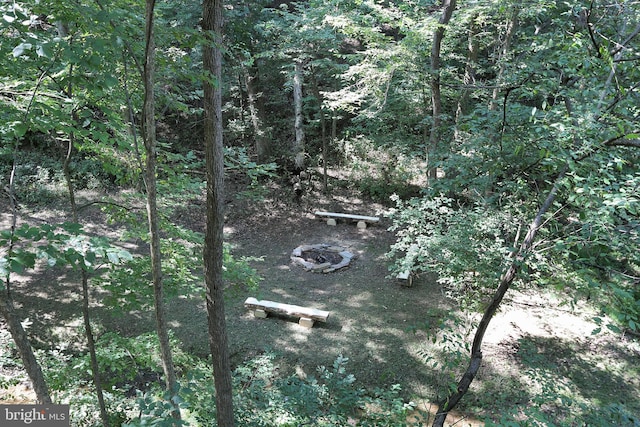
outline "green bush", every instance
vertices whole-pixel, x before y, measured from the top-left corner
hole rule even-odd
[[[346,371],[347,358],[339,356],[331,367],[318,367],[317,377],[302,378],[295,376],[279,377],[274,354],[266,353],[253,359],[237,368],[233,376],[235,394],[234,399],[237,424],[246,427],[269,427],[273,426],[296,427],[303,425],[323,427],[352,425],[357,426],[405,426],[407,413],[414,406],[404,403],[399,396],[400,386],[394,386],[387,390],[376,390],[371,393],[357,386],[355,377]],[[200,425],[211,425],[215,417],[214,392],[207,370],[191,375],[191,382],[188,387],[190,392],[183,396],[190,415],[194,417]]]
[[[393,276],[410,268],[415,273],[435,273],[448,296],[464,304],[476,305],[485,300],[484,296],[496,285],[512,250],[513,235],[517,229],[513,225],[516,221],[512,216],[505,212],[492,209],[487,206],[477,205],[471,209],[457,205],[455,200],[444,196],[415,198],[406,202],[395,196],[396,207],[388,212],[393,224],[390,230],[397,232],[398,240],[391,247],[386,257],[394,262],[390,269]]]

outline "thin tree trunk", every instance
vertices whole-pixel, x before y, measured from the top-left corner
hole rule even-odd
[[[99,366],[97,358],[94,335],[93,334],[90,319],[89,296],[88,284],[89,276],[87,270],[81,269],[82,308],[83,317],[85,332],[90,358],[92,377],[96,391],[100,413],[101,420],[104,427],[109,427],[109,420],[104,399],[101,382]],[[70,137],[68,152],[63,164],[63,171],[67,184],[72,214],[73,222],[78,223],[77,207],[69,166],[72,154],[73,146],[73,137]]]
[[[12,299],[5,291],[0,294],[0,312],[7,323],[9,331],[21,357],[24,367],[32,383],[38,404],[50,404],[52,402],[46,382],[40,366],[34,354],[26,333],[15,311]]]
[[[104,427],[109,427],[109,419],[106,407],[101,383],[99,366],[97,358],[94,335],[93,334],[90,319],[89,296],[88,284],[89,274],[83,267],[81,271],[82,309],[85,332],[90,358],[90,362],[92,373],[92,377],[97,397],[101,420]],[[76,202],[75,193],[70,170],[70,163],[72,158],[75,139],[74,134],[70,132],[67,153],[63,162],[63,172],[67,185],[71,211],[72,215],[72,221],[78,224],[78,211]],[[69,72],[69,85],[67,89],[67,97],[72,98],[72,83],[73,66],[71,66]],[[75,110],[72,114],[72,121],[77,121]]]
[[[301,61],[295,61],[293,81],[293,89],[295,120],[294,124],[295,138],[293,150],[294,158],[294,165],[297,171],[305,170],[305,148],[303,120],[302,105],[303,68]]]
[[[222,12],[223,0],[204,0],[202,25],[204,33],[210,38],[203,50],[203,64],[205,73],[215,80],[204,79],[204,137],[207,185],[206,208],[207,206],[205,241],[203,254],[209,336],[216,394],[216,418],[218,427],[234,427],[234,422],[231,373],[224,305],[223,258],[224,192],[223,126],[222,119],[222,55],[221,51],[222,39],[223,16]]]
[[[506,58],[509,53],[514,34],[517,28],[518,18],[520,10],[520,6],[518,3],[514,3],[511,15],[508,22],[501,51],[498,60],[499,64],[499,69],[496,78],[496,84],[493,90],[492,97],[489,106],[489,110],[495,110],[497,107],[497,101],[500,91],[500,87],[506,68]]]
[[[38,403],[43,404],[48,404],[52,403],[47,384],[40,365],[36,358],[26,332],[14,308],[13,300],[11,294],[11,272],[9,272],[5,278],[5,287],[0,294],[0,312],[7,323],[8,328],[14,342],[15,343],[28,376],[31,381],[36,397]],[[9,196],[12,213],[11,238],[7,258],[12,256],[14,245],[14,238],[17,221],[17,204],[15,196],[15,184],[17,165],[17,152],[18,148],[16,143],[14,150],[14,155],[13,166],[10,178],[9,187]]]
[[[177,392],[177,379],[173,362],[165,311],[160,242],[159,217],[157,207],[156,165],[157,157],[154,88],[155,45],[154,40],[154,14],[155,0],[147,0],[146,5],[145,50],[144,77],[143,131],[146,155],[145,174],[145,180],[147,196],[147,210],[150,239],[150,250],[155,309],[156,327],[159,340],[162,365],[165,377],[165,386],[172,396]],[[180,418],[180,411],[173,398],[174,409],[174,417]]]
[[[436,178],[436,168],[433,164],[433,160],[434,154],[438,147],[440,140],[442,105],[440,86],[440,58],[442,41],[444,37],[446,26],[449,22],[456,7],[456,0],[442,0],[443,12],[438,25],[434,33],[431,55],[431,77],[430,81],[432,106],[432,125],[430,133],[428,146],[426,151],[427,165],[428,170],[427,175],[428,180],[430,181]]]
[[[510,265],[501,278],[500,283],[490,303],[486,309],[476,331],[472,345],[470,362],[466,371],[459,382],[455,390],[439,403],[439,408],[433,423],[433,427],[442,427],[449,412],[454,409],[465,394],[480,368],[482,360],[482,343],[487,329],[491,320],[496,313],[505,295],[520,269],[535,240],[536,235],[543,222],[543,217],[553,202],[562,181],[569,167],[564,167],[557,177],[552,188],[531,224],[523,242]]]
[[[468,112],[469,96],[471,92],[470,86],[475,84],[476,67],[479,53],[479,42],[477,37],[479,30],[478,24],[476,23],[477,15],[473,15],[471,19],[468,34],[468,49],[466,67],[465,65],[464,85],[456,108],[455,127],[455,131],[457,135],[460,119]]]
[[[43,404],[48,404],[52,403],[48,387],[40,365],[36,358],[26,332],[23,327],[14,307],[11,290],[11,270],[4,278],[4,289],[0,289],[0,313],[6,321],[10,333],[15,343],[27,374],[32,384],[38,403]],[[11,223],[9,247],[7,253],[8,260],[13,256],[18,212],[17,200],[15,196],[15,186],[18,164],[18,140],[16,140],[13,150],[13,163],[9,181],[9,198],[12,218]],[[44,78],[48,75],[50,67],[41,73],[24,115],[24,121],[26,124],[37,92]]]
[[[459,382],[456,390],[450,393],[439,405],[439,409],[433,424],[434,427],[442,427],[447,415],[459,402],[466,393],[470,385],[474,379],[481,365],[482,357],[482,343],[490,322],[496,313],[504,297],[522,266],[534,243],[536,235],[543,223],[543,217],[551,206],[562,183],[569,169],[569,165],[567,163],[558,174],[551,189],[530,225],[527,233],[517,253],[513,256],[513,260],[501,278],[500,283],[490,303],[486,309],[476,331],[472,345],[470,363],[465,373]],[[570,98],[565,98],[565,104],[569,117],[573,116],[573,108]],[[579,137],[574,133],[574,146],[577,150]],[[574,122],[574,127],[578,124]]]
[[[327,153],[328,149],[326,117],[323,107],[323,99],[317,80],[314,69],[311,67],[312,88],[315,96],[319,105],[318,105],[320,121],[321,133],[322,154],[323,176],[323,192],[327,193],[328,189],[327,180]]]
[[[261,163],[265,162],[268,158],[270,153],[270,144],[269,133],[265,127],[265,122],[260,104],[258,95],[256,91],[255,84],[256,77],[254,75],[250,70],[244,68],[245,86],[247,90],[247,97],[249,110],[255,141],[255,146],[258,162]]]

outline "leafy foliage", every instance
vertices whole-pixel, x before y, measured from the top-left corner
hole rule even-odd
[[[466,305],[478,307],[486,298],[488,290],[495,284],[509,257],[513,250],[514,232],[511,228],[515,220],[509,213],[492,210],[489,206],[477,205],[472,209],[456,204],[455,200],[441,196],[433,198],[412,199],[404,202],[395,195],[396,207],[388,212],[394,224],[389,230],[397,232],[398,240],[391,248],[387,257],[398,260],[392,268],[392,274],[396,276],[399,272],[410,270],[416,273],[435,273],[450,297]]]
[[[522,238],[521,228],[532,216],[561,170],[567,173],[539,240],[523,263],[517,285],[557,289],[574,299],[587,300],[601,311],[594,320],[597,332],[604,328],[623,333],[640,329],[637,5],[632,2],[515,2],[462,3],[448,25],[442,51],[443,121],[447,126],[428,161],[438,166],[439,177],[420,196],[415,185],[425,173],[425,146],[431,124],[429,51],[439,12],[432,1],[228,2],[223,87],[228,146],[224,155],[227,174],[243,176],[248,184],[242,196],[259,200],[268,182],[286,167],[292,128],[289,81],[293,60],[304,62],[307,82],[313,79],[322,100],[308,89],[304,109],[308,146],[313,165],[320,156],[321,122],[323,116],[331,119],[336,136],[327,152],[335,167],[346,168],[352,185],[368,198],[395,205],[389,214],[398,237],[388,256],[393,274],[411,268],[417,273],[436,276],[448,296],[473,313],[481,308]],[[139,75],[142,61],[142,7],[139,1],[63,2],[30,0],[0,3],[0,188],[8,188],[15,159],[15,196],[21,208],[54,202],[63,191],[60,159],[70,141],[79,154],[70,166],[75,186],[99,191],[125,188],[134,195],[110,213],[112,220],[127,228],[126,242],[147,242],[139,191],[142,185],[140,165],[145,160],[138,147],[142,93]],[[158,4],[159,169],[158,170],[164,236],[162,246],[170,294],[194,295],[199,293],[202,236],[176,221],[182,209],[202,194],[202,154],[195,141],[202,140],[202,38],[199,5],[181,0]],[[382,401],[357,388],[339,359],[334,366],[319,372],[319,379],[276,379],[271,359],[254,360],[238,377],[241,413],[248,425],[322,423],[318,425],[339,425],[355,416],[347,406],[367,406],[366,399],[390,413],[389,421],[370,413],[357,418],[363,425],[393,423],[403,406],[392,395],[383,393]],[[50,267],[66,265],[101,273],[95,282],[111,292],[104,302],[113,307],[145,307],[150,302],[149,259],[131,254],[70,224],[23,226],[0,234],[0,276],[30,271],[39,261]],[[599,409],[566,397],[567,385],[560,379],[554,390],[549,371],[530,370],[525,378],[543,385],[534,405],[540,406],[546,400],[580,409],[565,416],[566,423],[578,423],[581,416],[595,424],[638,422],[623,406],[609,405]],[[265,123],[278,163],[256,163],[251,145],[254,136],[247,105],[246,73],[255,78],[258,107],[269,113]],[[449,387],[466,350],[463,320],[445,322],[432,345],[450,355],[442,385]],[[223,249],[227,283],[252,288],[261,281],[245,259],[233,257],[231,245]],[[140,395],[140,408],[149,415],[143,422],[161,425],[169,413],[155,389]],[[124,354],[111,348],[101,361],[126,375],[134,374]],[[211,393],[188,399],[196,417],[210,420]],[[554,421],[548,412],[526,409],[532,426]],[[504,414],[504,426],[522,414]],[[71,360],[66,352],[55,353],[61,363]],[[158,362],[137,361],[146,367]],[[128,409],[113,409],[122,416]]]
[[[97,269],[103,264],[117,264],[132,259],[131,254],[122,248],[110,244],[106,238],[100,237],[90,237],[84,234],[81,225],[73,223],[65,223],[57,225],[45,224],[38,226],[23,225],[12,232],[8,230],[0,230],[0,247],[7,249],[11,244],[11,250],[6,250],[6,255],[0,258],[0,275],[6,277],[12,272],[22,272],[26,269],[34,268],[38,260],[43,260],[50,267],[60,264],[92,271]]]
[[[348,359],[341,356],[337,358],[331,367],[318,367],[318,377],[301,378],[297,376],[281,378],[277,373],[274,354],[267,353],[256,358],[237,368],[234,374],[235,389],[238,391],[235,397],[236,417],[238,423],[244,426],[296,426],[308,424],[318,426],[343,426],[349,424],[361,426],[404,426],[407,412],[412,408],[411,404],[405,404],[399,396],[399,386],[369,394],[364,390],[357,387],[355,377],[347,373],[346,366]],[[189,386],[193,393],[184,398],[200,423],[206,424],[214,418],[210,402],[213,391],[208,382],[197,380]]]

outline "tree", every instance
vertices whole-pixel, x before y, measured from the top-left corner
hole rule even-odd
[[[543,223],[544,216],[552,205],[567,169],[561,171],[547,197],[533,220],[523,241],[513,260],[501,278],[499,285],[492,299],[488,305],[476,330],[471,349],[470,361],[466,371],[455,389],[448,394],[438,405],[438,411],[433,422],[433,427],[442,427],[449,413],[459,402],[466,393],[481,366],[482,360],[482,344],[485,333],[491,320],[495,315],[504,297],[517,275],[534,243],[538,231]]]
[[[15,190],[20,138],[25,135],[29,128],[28,123],[33,103],[43,81],[49,70],[48,68],[41,72],[35,84],[24,112],[20,114],[19,121],[14,122],[14,129],[11,129],[11,143],[12,165],[7,194],[11,208],[11,228],[8,236],[4,236],[3,243],[8,244],[6,256],[0,258],[0,270],[3,274],[4,285],[0,291],[0,312],[7,323],[8,328],[15,343],[28,376],[31,381],[39,403],[44,404],[52,402],[48,387],[40,365],[36,358],[26,332],[15,310],[11,289],[11,276],[15,268],[23,269],[24,261],[17,261],[21,257],[16,252],[15,246],[18,240],[17,233],[18,208]],[[12,259],[18,255],[17,260]]]
[[[433,36],[433,40],[431,52],[431,77],[430,81],[432,108],[432,124],[427,151],[428,178],[433,181],[436,177],[436,168],[429,159],[435,151],[440,141],[440,132],[442,124],[441,116],[442,114],[442,103],[440,87],[440,63],[441,47],[445,32],[446,25],[448,24],[456,7],[456,0],[444,0],[442,5],[443,12]]]
[[[155,0],[146,0],[145,25],[144,87],[143,130],[146,157],[145,172],[145,185],[147,196],[147,210],[150,239],[150,245],[156,326],[160,344],[162,365],[165,377],[166,387],[171,396],[171,401],[174,405],[174,416],[179,419],[180,413],[175,397],[178,392],[178,385],[173,360],[166,319],[162,270],[159,221],[157,205],[156,165],[157,158],[154,89],[155,44],[154,39],[154,16]]]
[[[293,85],[294,108],[295,112],[294,131],[295,137],[293,147],[293,151],[294,165],[296,170],[300,171],[305,169],[305,139],[303,117],[302,111],[303,103],[302,93],[303,83],[303,65],[298,59],[294,62]]]
[[[209,335],[209,342],[211,350],[216,394],[216,413],[217,425],[221,427],[230,427],[235,425],[233,411],[231,372],[227,340],[226,323],[224,307],[223,258],[224,194],[224,166],[222,104],[222,80],[223,4],[222,0],[204,0],[203,5],[203,17],[202,24],[207,43],[203,46],[204,88],[204,137],[207,185],[206,190],[206,206],[207,210],[205,240],[203,255]]]
[[[89,286],[89,273],[85,268],[81,268],[81,277],[82,311],[85,332],[90,358],[91,371],[100,413],[100,417],[104,427],[109,427],[109,419],[105,403],[99,366],[96,349],[95,339],[91,322]],[[79,224],[78,209],[76,201],[75,192],[70,166],[73,157],[75,140],[75,135],[73,131],[68,134],[68,146],[66,155],[63,161],[63,172],[67,186],[72,220],[74,223]],[[72,64],[69,68],[69,81],[65,95],[71,100],[73,96],[73,75],[74,69]],[[71,123],[77,122],[77,116],[76,111],[72,111],[71,116]]]
[[[507,291],[513,286],[553,286],[561,288],[576,298],[598,295],[600,309],[622,320],[621,324],[634,331],[638,311],[632,308],[638,297],[633,284],[637,277],[638,256],[627,249],[637,245],[638,222],[631,218],[637,210],[637,195],[628,197],[628,185],[637,185],[637,133],[637,122],[626,111],[637,97],[637,71],[630,63],[637,62],[630,48],[640,32],[637,22],[637,10],[629,9],[623,15],[611,14],[607,3],[590,10],[569,12],[565,9],[528,9],[521,17],[523,25],[515,27],[516,12],[509,14],[511,47],[502,53],[519,58],[518,64],[500,62],[493,65],[495,74],[474,87],[476,109],[463,120],[451,161],[463,175],[452,182],[439,182],[417,210],[406,204],[404,225],[399,234],[404,251],[412,244],[418,244],[419,269],[438,273],[445,289],[465,307],[483,311],[470,350],[470,361],[460,381],[450,385],[440,400],[440,411],[433,425],[442,425],[448,412],[461,400],[480,367],[484,333]],[[497,87],[504,95],[501,114],[494,114],[489,106]],[[520,243],[519,223],[524,215],[534,217],[524,241]],[[575,16],[578,23],[571,32],[565,32],[567,16]],[[436,203],[439,193],[451,195],[446,205]],[[552,22],[541,29],[537,24],[543,15]],[[496,268],[502,270],[497,289],[494,293]],[[504,215],[504,219],[491,223],[484,219]],[[520,33],[518,43],[513,32],[516,27]],[[615,214],[604,206],[615,204]],[[525,62],[522,55],[536,53]]]
[[[0,312],[7,323],[8,328],[15,343],[26,371],[32,384],[37,397],[38,404],[48,404],[52,402],[47,384],[40,365],[34,354],[32,346],[15,310],[13,301],[6,285],[0,296]],[[10,283],[8,279],[9,275],[7,271],[7,279],[6,284]]]

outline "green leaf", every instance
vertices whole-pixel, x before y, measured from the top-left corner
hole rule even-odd
[[[15,138],[19,138],[23,137],[26,133],[28,129],[29,125],[23,122],[14,122],[13,125],[13,131]]]
[[[609,323],[606,326],[609,330],[615,333],[621,333],[621,329],[617,326]]]
[[[52,43],[44,43],[42,44],[38,44],[36,47],[36,52],[39,57],[44,57],[51,58],[53,55]]]
[[[21,43],[13,49],[12,53],[15,58],[19,57],[23,55],[26,50],[30,50],[32,48],[32,44],[28,43]]]
[[[62,228],[66,231],[72,234],[81,234],[83,230],[82,229],[82,225],[78,223],[67,222],[62,224]]]
[[[14,272],[22,272],[26,268],[33,268],[35,265],[36,256],[33,253],[22,251],[16,253],[10,261],[9,265],[10,265],[9,269]]]
[[[108,261],[114,264],[118,264],[120,262],[120,258],[116,252],[112,251],[108,251],[107,254]]]

